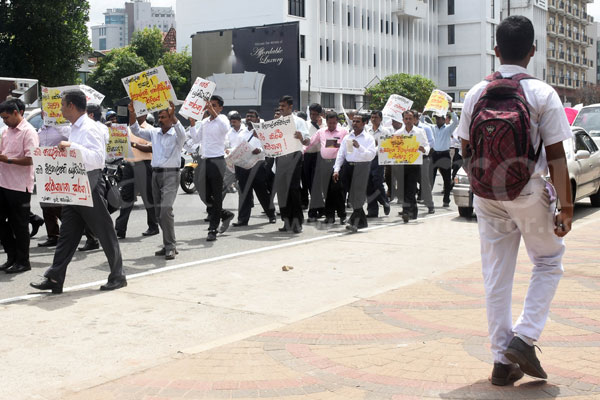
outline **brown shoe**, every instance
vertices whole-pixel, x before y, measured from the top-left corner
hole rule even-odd
[[[517,364],[504,364],[497,362],[495,362],[490,380],[493,385],[501,386],[505,386],[513,383],[522,378],[525,374],[521,370]]]

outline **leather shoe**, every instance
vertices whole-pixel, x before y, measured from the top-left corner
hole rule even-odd
[[[118,239],[125,239],[126,237],[126,233],[124,232],[117,232],[116,235]]]
[[[344,225],[346,222],[346,217],[340,217],[340,225]]]
[[[11,266],[5,270],[5,273],[10,274],[19,273],[31,270],[31,266],[29,265],[23,265],[15,263]]]
[[[248,222],[235,222],[231,225],[234,227],[241,227],[248,226]]]
[[[230,224],[234,217],[234,215],[233,213],[229,213],[226,217],[222,219],[222,222],[218,232],[222,234],[222,233],[226,232],[229,227]]]
[[[99,243],[97,242],[87,242],[86,240],[86,242],[83,246],[78,248],[79,251],[87,251],[99,249]]]
[[[157,229],[149,229],[142,233],[142,236],[151,236],[159,234],[159,230]]]
[[[209,231],[207,236],[206,241],[212,242],[210,241],[216,241],[217,239],[217,232],[215,231]]]
[[[547,374],[543,369],[535,353],[535,346],[530,346],[517,336],[515,336],[511,341],[508,348],[504,354],[507,359],[514,363],[519,364],[520,369],[526,374],[538,378],[547,379]]]
[[[171,260],[175,259],[175,256],[177,253],[175,249],[169,249],[171,250],[166,250],[165,255],[165,259],[167,260]]]
[[[288,232],[288,228],[287,225],[285,225],[277,230],[280,232]]]
[[[376,214],[368,214],[367,213],[366,218],[378,218],[378,215]]]
[[[302,232],[303,228],[302,229],[302,225],[297,225],[293,227],[293,233],[294,233],[298,234]]]
[[[517,364],[504,364],[497,362],[495,362],[490,380],[493,385],[501,386],[505,386],[509,384],[513,383],[522,378],[524,374]]]
[[[164,247],[160,250],[155,252],[155,256],[166,256],[167,252],[167,251]],[[177,250],[175,248],[175,254],[179,254]]]
[[[43,281],[36,283],[32,282],[31,281],[30,286],[38,290],[50,290],[55,294],[59,294],[63,292],[63,285],[57,282],[54,282],[47,278],[46,277]]]
[[[434,207],[429,207],[428,210],[428,214],[434,214],[435,212],[435,211]]]
[[[269,223],[272,224],[276,223],[276,218],[275,216],[271,216],[270,218],[269,216]]]
[[[9,260],[4,263],[5,264],[0,265],[0,271],[5,270],[6,270],[12,266],[15,262],[13,260]]]
[[[109,291],[114,290],[128,286],[127,285],[127,280],[124,278],[117,280],[109,281],[105,284],[100,287],[100,290],[105,291]]]
[[[391,207],[389,203],[385,204],[384,203],[383,210],[384,208],[384,213],[386,216],[390,214],[391,210]]]
[[[348,224],[347,224],[345,228],[350,231],[354,233],[356,233],[358,231],[358,227],[356,225]]]
[[[59,240],[55,237],[50,237],[45,241],[36,245],[39,247],[49,247],[56,246],[58,241]]]
[[[44,224],[44,220],[40,217],[36,215],[30,223],[31,223],[32,226],[30,234],[30,237],[34,237],[38,232],[40,227]]]

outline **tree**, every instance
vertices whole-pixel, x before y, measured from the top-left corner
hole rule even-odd
[[[420,111],[424,108],[431,93],[436,87],[435,83],[430,79],[417,75],[412,75],[402,73],[393,75],[386,77],[377,84],[367,89],[365,93],[369,101],[369,108],[379,110],[383,109],[390,95],[395,94],[405,97],[413,101],[413,108]]]
[[[55,0],[47,3],[37,0],[22,0],[16,1],[0,0],[0,71],[0,76],[7,76],[38,79],[43,86],[56,86],[76,83],[78,75],[77,71],[82,63],[82,57],[91,51],[86,24],[88,20],[89,4],[87,0]]]
[[[113,104],[118,100],[126,96],[127,94],[121,80],[123,78],[140,72],[149,68],[144,59],[136,54],[130,46],[113,49],[104,57],[99,60],[97,67],[90,76],[88,84],[95,89],[106,96],[104,103],[107,107]]]
[[[157,65],[163,65],[175,91],[178,99],[182,100],[186,98],[190,90],[193,83],[191,76],[191,70],[192,58],[187,47],[180,53],[171,53],[167,51],[159,61]]]
[[[600,86],[593,84],[586,84],[585,86],[575,91],[574,99],[574,103],[578,104],[579,103],[586,105],[592,104],[600,102]]]
[[[157,66],[158,62],[165,53],[165,49],[163,47],[163,39],[161,31],[157,28],[146,28],[140,31],[136,31],[133,36],[131,42],[131,46],[135,54],[143,58],[148,66],[151,67]]]

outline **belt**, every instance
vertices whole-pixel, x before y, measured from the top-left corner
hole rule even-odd
[[[370,163],[370,161],[358,162],[350,162],[346,161],[346,165],[347,164],[351,166],[362,165],[360,164]]]
[[[173,172],[178,171],[181,169],[176,167],[168,168],[152,167],[153,172],[163,173],[161,172]]]
[[[224,159],[224,156],[218,156],[216,157],[208,157],[204,158],[207,160],[216,159]]]

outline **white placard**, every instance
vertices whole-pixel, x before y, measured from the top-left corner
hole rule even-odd
[[[296,127],[293,115],[288,116],[260,123],[253,123],[253,125],[267,157],[278,157],[298,151],[302,151],[303,147],[301,141],[295,138]]]
[[[205,109],[206,104],[210,99],[214,92],[216,85],[214,82],[208,81],[198,77],[187,96],[179,112],[183,117],[193,118],[198,121],[202,119]]]
[[[240,167],[244,169],[250,169],[254,167],[258,161],[264,160],[265,156],[262,150],[259,154],[255,154],[251,153],[255,150],[247,141],[243,141],[235,147],[229,154],[226,158],[228,165]]]
[[[413,104],[413,101],[404,97],[399,95],[394,94],[389,97],[387,103],[382,111],[382,115],[390,117],[399,122],[403,122],[402,113],[407,110],[410,110]]]

